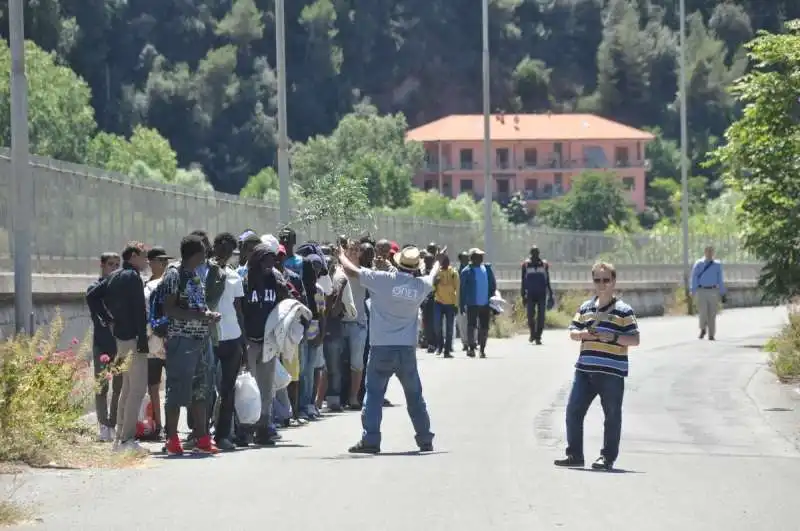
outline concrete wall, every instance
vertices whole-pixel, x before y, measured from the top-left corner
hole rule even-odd
[[[639,317],[648,317],[664,315],[665,309],[670,307],[674,302],[676,291],[681,287],[673,282],[656,283],[652,282],[617,282],[617,289],[619,296],[632,306]],[[763,305],[760,294],[755,281],[735,281],[726,283],[728,290],[726,307],[753,307]],[[562,296],[568,292],[590,292],[593,288],[592,284],[579,282],[554,282],[553,287],[556,292],[556,297]],[[519,281],[501,280],[499,283],[502,296],[511,302],[519,296]]]
[[[86,287],[97,277],[86,275],[34,275],[33,281],[34,295],[34,324],[37,329],[49,325],[59,312],[63,322],[62,343],[66,345],[73,338],[83,339],[91,330],[91,322],[84,299]],[[676,283],[620,282],[616,285],[621,295],[641,317],[663,315],[665,308],[670,306],[677,287]],[[14,330],[13,273],[0,273],[0,337],[8,337]],[[749,307],[761,305],[760,296],[754,282],[728,282],[729,293],[728,307]],[[570,292],[592,290],[591,284],[579,282],[555,282],[554,287],[558,296]],[[518,296],[519,281],[499,280],[500,289],[506,299],[512,301]]]

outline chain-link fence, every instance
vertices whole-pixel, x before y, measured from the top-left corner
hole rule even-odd
[[[148,182],[135,182],[122,175],[42,157],[31,157],[35,199],[35,225],[33,229],[33,267],[35,273],[89,273],[97,270],[97,258],[101,252],[120,249],[128,240],[138,240],[176,252],[181,238],[194,229],[204,229],[212,234],[227,231],[237,234],[249,227],[261,233],[277,231],[279,224],[279,211],[276,205],[215,192],[205,192]],[[681,264],[680,237],[639,235],[625,238],[599,233],[575,232],[535,229],[523,226],[502,226],[494,230],[494,256],[489,258],[496,263],[519,263],[533,242],[552,263],[586,264],[601,256],[611,256],[618,264]],[[433,241],[447,246],[453,252],[483,244],[483,223],[435,221],[396,216],[375,215],[359,224],[376,238],[386,237],[403,245],[409,243],[423,245]],[[11,271],[13,250],[11,204],[13,200],[10,157],[6,149],[0,152],[0,270]],[[713,244],[725,262],[754,262],[741,250],[738,238],[734,234],[720,241],[692,241],[692,257],[700,256],[704,245]],[[327,222],[317,222],[294,227],[300,240],[333,240],[336,236]]]

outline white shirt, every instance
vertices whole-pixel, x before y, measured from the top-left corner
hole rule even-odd
[[[163,339],[153,334],[149,322],[147,325],[149,358],[157,358],[164,359],[165,353],[165,347]],[[150,296],[153,292],[163,280],[163,275],[162,277],[146,282],[144,288],[146,306],[146,310],[149,320],[150,302]]]
[[[226,267],[225,271],[226,275],[226,283],[218,305],[217,311],[221,314],[221,319],[219,323],[219,340],[224,341],[238,339],[242,333],[239,324],[234,304],[235,299],[244,297],[244,293],[242,280],[235,270],[230,267]]]

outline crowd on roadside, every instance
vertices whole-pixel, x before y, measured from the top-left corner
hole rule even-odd
[[[237,237],[225,232],[212,237],[198,229],[181,240],[179,257],[171,256],[164,248],[131,241],[120,254],[108,251],[100,256],[101,276],[86,291],[94,327],[93,359],[99,383],[96,404],[100,440],[114,443],[114,449],[147,452],[136,440],[165,441],[164,451],[173,456],[189,451],[215,453],[252,445],[275,446],[281,439],[280,428],[305,425],[329,411],[361,410],[365,392],[365,368],[370,352],[370,292],[356,276],[346,274],[341,263],[349,261],[363,270],[410,273],[423,277],[431,273],[432,289],[419,306],[419,346],[431,353],[452,359],[457,336],[467,357],[486,357],[490,321],[503,307],[493,270],[478,247],[457,253],[458,265],[452,264],[446,250],[435,243],[420,248],[383,239],[341,237],[335,242],[297,242],[296,232],[287,227],[274,236],[247,229]],[[260,401],[257,418],[240,418],[236,399],[243,373],[253,376]],[[412,247],[419,257],[413,268],[398,263],[398,257]],[[180,413],[186,407],[190,435],[181,441],[178,431]],[[149,399],[152,429],[141,430],[142,403]],[[165,379],[165,402],[161,402],[161,379]]]

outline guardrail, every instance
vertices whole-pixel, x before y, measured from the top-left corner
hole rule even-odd
[[[682,265],[667,264],[659,265],[615,265],[618,282],[649,282],[682,283],[684,273]],[[552,282],[590,282],[591,270],[591,264],[550,263],[550,277]],[[758,279],[762,268],[762,264],[727,264],[723,264],[723,272],[725,281],[754,281]],[[495,263],[494,268],[498,280],[521,280],[521,263]]]

